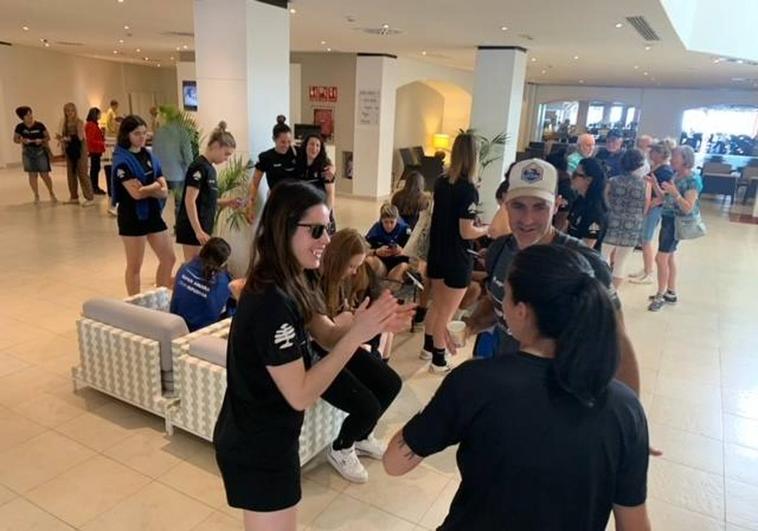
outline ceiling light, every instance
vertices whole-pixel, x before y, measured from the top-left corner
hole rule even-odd
[[[331,48],[327,48],[326,50],[327,52],[331,52],[333,50]]]
[[[119,53],[118,50],[113,50],[112,54],[113,53],[115,55]]]
[[[123,39],[119,39],[119,44],[123,44],[124,42],[124,40]]]
[[[531,60],[531,62],[535,62],[538,60],[534,57],[532,57]]]
[[[182,49],[187,50],[188,48],[188,44],[187,46],[186,44],[182,46]]]
[[[22,30],[25,31],[29,31],[30,28],[28,26],[24,25],[23,27],[22,25]]]
[[[546,70],[542,70],[541,73],[541,74],[545,75],[547,72]]]
[[[180,51],[181,49],[180,45],[179,47],[178,45],[176,48],[176,51]]]
[[[149,57],[144,57],[143,60],[145,61],[149,61]]]
[[[156,65],[158,69],[159,68],[161,67],[161,64],[158,64]]]
[[[125,30],[129,30],[130,28],[130,26],[128,25],[124,25],[123,28]]]
[[[647,76],[650,74],[647,72],[643,72],[643,76]]]
[[[644,47],[645,51],[650,51],[652,47],[649,45],[647,45]]]
[[[425,50],[421,52],[422,56],[426,56],[427,54],[427,53]]]
[[[50,47],[50,43],[48,42],[44,42],[44,46],[46,47]]]
[[[634,70],[638,70],[639,69],[639,65],[634,65]]]
[[[576,56],[573,56],[574,61],[575,60],[579,60],[580,57],[578,55],[574,55]]]
[[[296,14],[297,12],[295,8],[290,8],[289,12],[292,14]]]
[[[175,57],[174,56],[170,56],[170,60],[173,60],[171,61],[175,60]]]
[[[323,40],[319,43],[322,45],[326,45],[326,41]]]
[[[623,24],[619,22],[615,24],[615,28],[619,29],[623,27]]]
[[[118,3],[124,3],[124,0],[117,0]]]
[[[385,23],[385,24],[382,25],[382,28],[385,29],[385,30],[390,28],[390,25]]]
[[[508,29],[508,27],[506,26],[501,26],[500,29],[502,31],[507,31]]]
[[[139,49],[138,47],[136,50],[137,53],[140,53],[141,51],[140,47]]]

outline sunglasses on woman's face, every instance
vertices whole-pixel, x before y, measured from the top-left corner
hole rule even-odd
[[[328,226],[323,224],[316,224],[298,223],[297,225],[300,227],[305,227],[310,229],[310,234],[313,239],[316,240],[320,239],[327,230]]]

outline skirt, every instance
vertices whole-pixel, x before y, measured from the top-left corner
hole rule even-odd
[[[38,146],[25,146],[22,151],[22,161],[24,171],[28,173],[47,173],[51,171],[50,162],[47,151],[44,147]]]

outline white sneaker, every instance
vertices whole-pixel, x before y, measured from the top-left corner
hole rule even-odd
[[[95,204],[94,200],[86,200],[81,203],[82,208],[83,207],[87,207],[92,206]]]
[[[653,284],[655,280],[652,274],[643,274],[643,276],[630,278],[629,280],[631,283],[638,284],[648,285]]]
[[[423,348],[422,349],[418,357],[422,360],[428,361],[432,360],[433,356],[432,352],[429,351]]]
[[[342,477],[349,481],[356,483],[364,483],[368,481],[368,473],[359,460],[356,453],[355,445],[349,448],[342,450],[336,450],[330,445],[327,454],[327,460]]]
[[[635,273],[630,274],[629,273],[628,278],[641,278],[645,276],[646,274],[645,270],[643,268]]]
[[[108,214],[113,215],[111,216],[115,216],[119,215],[117,213],[116,207],[110,206],[107,210]]]
[[[367,438],[361,441],[357,441],[355,444],[356,455],[369,457],[374,459],[381,460],[387,448],[386,443],[374,437],[372,432]]]
[[[447,361],[446,361],[445,365],[440,366],[430,362],[429,372],[433,374],[445,374],[451,371],[452,369]]]

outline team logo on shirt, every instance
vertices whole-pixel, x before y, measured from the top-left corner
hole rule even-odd
[[[596,232],[600,231],[600,227],[599,224],[595,223],[592,223],[589,228],[588,230],[591,232]]]
[[[146,161],[146,164],[148,168],[152,168],[152,162],[150,158],[149,157]]]
[[[472,202],[469,206],[467,210],[469,214],[476,214],[477,212],[477,207],[478,205],[474,202]]]
[[[200,171],[198,170],[192,174],[192,178],[196,181],[200,181],[202,179],[202,175]]]
[[[125,169],[119,168],[116,173],[116,174],[119,179],[123,179],[126,175]]]
[[[296,336],[295,330],[293,326],[288,323],[283,323],[275,333],[274,338],[274,343],[279,346],[280,350],[284,350],[290,348],[294,345],[292,341]]]
[[[527,183],[532,184],[541,181],[543,178],[543,172],[540,166],[535,164],[531,164],[526,167],[522,172],[521,176],[521,180]]]

